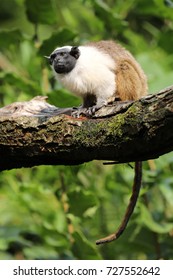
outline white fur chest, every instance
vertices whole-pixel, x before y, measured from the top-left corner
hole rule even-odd
[[[87,93],[93,94],[99,97],[107,92],[107,97],[111,96],[115,93],[116,85],[115,69],[116,67],[115,61],[108,55],[103,53],[94,47],[88,46],[79,47],[80,55],[74,68],[72,71],[66,74],[59,74],[55,73],[56,78],[67,88],[74,93],[79,96],[83,97]]]

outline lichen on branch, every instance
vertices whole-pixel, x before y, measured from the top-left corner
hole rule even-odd
[[[59,165],[57,164],[70,165],[79,164],[94,160],[105,160],[120,163],[136,161],[141,161],[157,157],[173,150],[173,132],[172,128],[173,118],[173,85],[154,95],[150,95],[134,102],[116,102],[112,105],[106,106],[97,111],[93,118],[88,118],[84,116],[80,118],[74,118],[70,115],[77,109],[71,108],[58,108],[46,102],[45,97],[36,97],[30,101],[26,102],[16,102],[0,109],[0,155],[2,159],[0,170],[24,167],[29,167],[37,165]]]

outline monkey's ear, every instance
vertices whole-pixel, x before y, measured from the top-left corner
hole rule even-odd
[[[77,46],[73,46],[71,49],[70,54],[71,55],[77,59],[79,58],[80,54],[79,48]]]

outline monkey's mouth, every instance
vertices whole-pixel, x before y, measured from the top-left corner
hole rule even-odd
[[[55,72],[60,73],[65,73],[66,71],[64,64],[58,63],[54,63],[53,67],[54,67]]]
[[[56,73],[61,74],[65,74],[69,73],[72,69],[72,66],[68,63],[64,64],[63,62],[59,61],[54,61],[53,66],[54,69]]]

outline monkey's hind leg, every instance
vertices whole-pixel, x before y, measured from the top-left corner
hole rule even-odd
[[[133,186],[132,193],[131,197],[124,216],[122,221],[116,232],[104,238],[100,239],[96,241],[96,245],[105,244],[103,243],[108,243],[117,239],[121,236],[124,231],[133,212],[138,198],[141,186],[142,176],[142,162],[135,162],[135,173]]]

